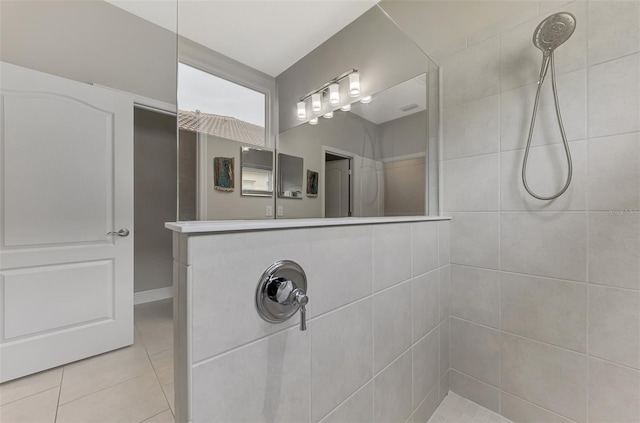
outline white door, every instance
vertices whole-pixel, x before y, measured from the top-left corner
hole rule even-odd
[[[350,184],[350,163],[349,159],[337,160],[325,162],[325,217],[345,217],[349,216]]]
[[[133,340],[133,99],[123,94],[0,62],[0,370],[0,383],[9,380],[131,344]],[[129,236],[106,235],[121,228],[130,232]]]

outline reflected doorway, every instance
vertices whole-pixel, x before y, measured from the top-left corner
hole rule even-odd
[[[344,217],[348,217],[352,216],[352,171],[353,158],[352,157],[326,152],[325,155],[325,167],[324,171],[325,177],[325,217],[329,218]]]

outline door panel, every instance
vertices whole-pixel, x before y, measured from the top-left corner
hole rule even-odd
[[[349,159],[329,161],[325,163],[325,217],[348,217],[349,213],[349,194],[350,196],[349,185],[350,181],[349,174]]]
[[[0,382],[12,379],[131,344],[133,337],[133,98],[123,94],[0,62],[0,117],[0,268]],[[123,238],[111,236],[106,232],[127,228],[132,235]]]
[[[104,235],[112,226],[113,207],[112,182],[114,138],[113,133],[113,113],[97,109],[85,103],[57,95],[32,93],[9,93],[4,96],[4,152],[6,158],[4,172],[5,185],[4,196],[5,212],[3,245],[8,247],[79,242],[106,242]],[[30,124],[26,125],[24,117],[29,117]]]
[[[0,280],[4,293],[4,336],[5,340],[83,324],[113,318],[113,294],[114,288],[113,261],[96,261],[54,266],[39,267],[4,271],[0,272]]]

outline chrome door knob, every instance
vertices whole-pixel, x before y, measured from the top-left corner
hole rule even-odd
[[[114,231],[108,232],[107,235],[116,235],[122,237],[127,237],[130,233],[131,232],[127,229],[120,229],[120,230],[116,232]]]

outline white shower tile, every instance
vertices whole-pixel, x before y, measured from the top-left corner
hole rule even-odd
[[[595,64],[617,58],[640,51],[640,1],[629,1],[593,0],[588,2],[589,8],[588,38],[589,64]]]
[[[451,269],[450,265],[448,265],[439,269],[439,321],[441,322],[450,316],[450,310],[451,294],[450,296],[451,288],[450,284],[451,276]]]
[[[553,411],[579,423],[586,422],[586,356],[548,345],[503,333],[502,337],[501,364],[501,374],[502,390]]]
[[[439,364],[438,360],[439,354],[439,335],[437,330],[434,330],[414,345],[412,349],[413,359],[413,408],[415,409],[435,387],[436,389],[439,381]]]
[[[450,359],[452,368],[475,378],[479,380],[497,387],[500,382],[499,376],[500,356],[500,332],[496,330],[487,328],[452,317],[450,321]]]
[[[502,151],[519,149],[525,149],[529,131],[536,92],[537,82],[514,89],[502,92],[500,106],[501,110],[500,119],[500,138]],[[559,102],[566,135],[569,141],[586,139],[586,69],[581,69],[558,76],[557,81]],[[562,139],[558,124],[553,96],[550,77],[541,90],[540,100],[532,140],[532,146],[536,146],[562,143]]]
[[[378,291],[409,279],[411,275],[411,223],[404,223],[402,224],[378,225],[373,225],[373,261],[374,291]]]
[[[527,192],[522,181],[522,171],[524,150],[501,152],[501,198],[502,210],[544,211],[553,210],[586,210],[587,195],[587,174],[586,141],[576,141],[569,144],[573,170],[572,180],[567,191],[558,198],[550,201],[536,199]],[[531,148],[527,165],[527,183],[531,190],[538,195],[551,196],[559,192],[564,186],[568,176],[568,165],[564,145],[552,145]]]
[[[503,416],[515,422],[521,422],[534,423],[538,422],[551,423],[572,423],[572,421],[551,412],[541,407],[540,407],[504,392],[501,392],[501,411]]]
[[[451,263],[493,269],[498,269],[499,257],[499,231],[500,213],[451,213]]]
[[[589,96],[588,109],[589,137],[593,138],[636,131],[640,130],[640,53],[618,59],[591,67],[589,77]]]
[[[194,367],[192,371],[192,421],[211,423],[237,421],[253,422],[266,421],[307,421],[310,417],[310,357],[308,332],[301,332],[298,327],[273,335]]]
[[[607,423],[631,423],[640,421],[640,371],[627,368],[589,357],[589,421]]]
[[[412,246],[411,250],[412,258],[412,276],[416,276],[430,271],[438,267],[438,224],[435,222],[420,222],[411,224],[411,238]]]
[[[551,279],[507,273],[502,272],[500,282],[502,330],[518,335],[552,344],[580,352],[586,352],[586,284],[562,281]]]
[[[234,233],[199,237],[190,237],[192,300],[192,326],[193,360],[197,362],[282,329],[297,325],[299,321],[298,315],[281,324],[270,324],[263,320],[255,311],[255,290],[259,279],[267,267],[279,260],[287,259],[295,261],[305,269],[313,258],[309,255],[309,245],[310,241],[308,229]],[[247,289],[229,289],[230,284],[234,285],[239,283],[246,285]],[[309,311],[311,315],[314,303],[314,297],[310,295]],[[229,320],[229,316],[233,316],[233,325],[220,323]],[[283,238],[287,242],[277,242]]]
[[[390,365],[382,372],[375,377],[374,382],[374,421],[381,422],[404,422],[408,419],[412,412],[412,389],[410,381],[412,377],[412,356],[410,352],[407,352]]]
[[[466,49],[467,47],[467,41],[466,36],[462,38],[457,40],[445,46],[437,51],[433,53],[433,57],[441,61],[445,60],[445,59]]]
[[[360,423],[370,423],[374,421],[373,412],[373,382],[369,382],[351,397],[333,411],[320,422],[323,423],[343,423],[347,422]]]
[[[447,108],[496,94],[500,91],[500,59],[500,38],[496,36],[465,49],[453,55],[442,61],[443,97],[442,107]]]
[[[640,132],[631,133],[589,140],[589,210],[623,210],[640,209]]]
[[[438,397],[439,401],[442,401],[449,392],[450,390],[450,383],[449,385],[450,379],[450,375],[451,371],[452,370],[448,369],[445,373],[441,378],[439,382],[438,393]]]
[[[371,226],[357,226],[309,229],[310,243],[307,249],[313,260],[309,260],[304,267],[306,274],[310,276],[307,292],[312,303],[308,316],[313,317],[362,298],[372,293],[373,261],[371,245],[372,239]]]
[[[422,275],[412,280],[412,291],[413,337],[412,341],[416,342],[439,324],[439,271],[435,270],[427,274]]]
[[[442,161],[443,188],[447,195],[443,197],[443,211],[448,212],[485,211],[497,211],[499,207],[499,177],[500,153]]]
[[[439,331],[439,346],[440,354],[439,358],[440,376],[441,377],[445,375],[450,366],[449,358],[450,352],[450,323],[449,319],[447,319],[441,323],[438,329]]]
[[[413,415],[413,423],[427,423],[437,408],[440,402],[438,396],[438,388],[439,387],[435,386],[424,400],[416,409]]]
[[[532,19],[512,29],[506,31],[501,34],[501,75],[502,91],[528,84],[537,81],[542,59],[542,52],[532,44],[532,39],[535,29],[542,20],[547,16],[558,11],[566,11],[574,14],[578,23],[572,36],[561,46],[555,51],[556,74],[563,74],[586,67],[586,25],[582,24],[586,21],[586,2],[576,1],[559,9],[555,9],[541,16]]]
[[[311,350],[313,354],[311,358],[311,377],[312,421],[316,423],[373,377],[372,368],[373,357],[372,312],[373,303],[370,297],[354,304],[328,314],[310,322],[309,327],[311,338]]]
[[[450,372],[450,387],[451,391],[484,407],[495,412],[499,412],[500,391],[496,388],[464,374],[452,369]],[[457,420],[450,420],[453,422],[457,422]]]
[[[589,355],[601,358],[635,368],[640,370],[640,292],[592,285],[589,289],[589,314],[588,337],[588,351]]]
[[[442,110],[443,122],[443,159],[450,159],[466,157],[500,151],[500,95],[494,95]]]
[[[589,281],[597,284],[634,289],[640,289],[640,214],[632,212],[619,212],[589,213],[589,243],[588,247]]]
[[[585,213],[579,212],[570,213],[554,212],[547,212],[523,213],[514,212],[501,214],[501,258],[502,270],[533,275],[580,281],[586,281],[586,257],[587,223]]]
[[[450,263],[450,221],[438,221],[439,245],[439,261],[438,259],[439,266],[444,266]]]
[[[477,323],[496,328],[499,328],[499,273],[496,271],[470,267],[453,265],[451,268],[451,315]]]
[[[374,360],[374,371],[377,373],[408,349],[412,343],[411,282],[407,282],[380,293],[374,296]]]

